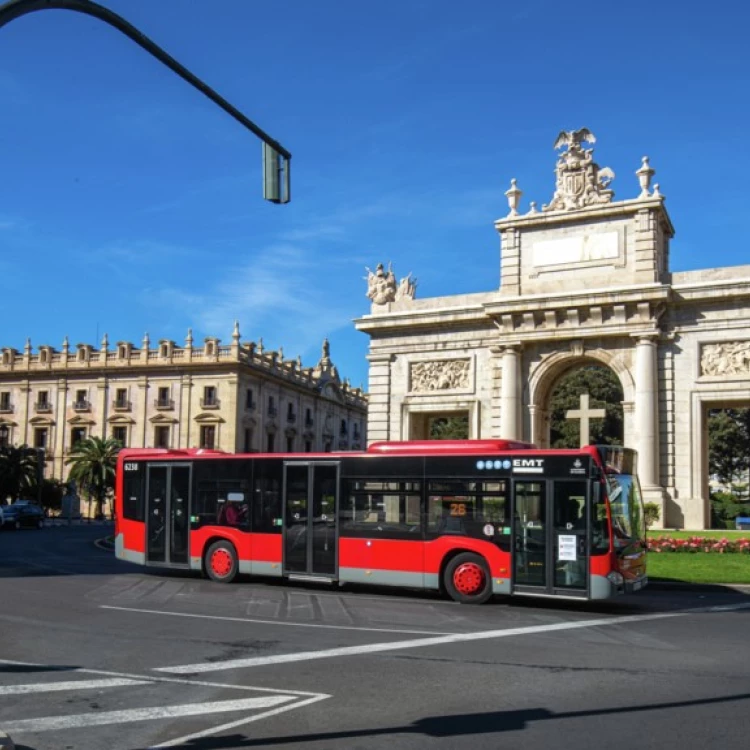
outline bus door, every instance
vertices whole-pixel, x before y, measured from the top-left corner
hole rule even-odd
[[[189,568],[189,536],[191,469],[190,464],[170,464],[149,464],[147,468],[146,513],[146,562]]]
[[[588,593],[588,571],[587,482],[583,480],[517,480],[513,482],[513,593],[541,594],[563,596],[586,597]]]
[[[284,467],[283,550],[283,571],[291,577],[298,576],[323,578],[329,580],[337,577],[338,522],[338,464],[329,462],[287,462]]]

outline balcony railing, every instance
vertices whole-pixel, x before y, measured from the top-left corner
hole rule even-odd
[[[53,411],[53,407],[51,403],[45,402],[40,403],[38,402],[34,404],[34,409],[36,413],[50,413]]]
[[[253,401],[246,403],[245,408],[248,411],[255,411],[257,407],[257,402]]]
[[[73,409],[78,412],[91,411],[91,403],[86,399],[82,399],[73,402]]]
[[[287,422],[292,423],[296,422],[297,417],[295,413],[292,412],[287,414]]]
[[[216,397],[212,397],[210,398],[200,398],[200,404],[201,408],[206,409],[220,409],[220,400]]]
[[[157,410],[174,410],[174,400],[169,398],[159,398],[154,401],[154,405]]]
[[[130,401],[126,399],[115,399],[112,403],[112,409],[115,411],[129,411],[132,409],[132,405]]]
[[[277,414],[277,408],[274,406],[269,406],[267,410],[267,414],[271,417],[275,417]]]
[[[304,424],[306,428],[312,429],[314,425],[314,421],[312,417],[307,417]]]
[[[7,414],[14,412],[14,404],[7,402],[0,404],[0,413]]]

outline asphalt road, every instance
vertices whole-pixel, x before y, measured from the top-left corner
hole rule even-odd
[[[109,530],[100,525],[0,533],[0,729],[9,733],[20,750],[144,750],[161,746],[196,750],[250,748],[362,749],[469,748],[473,750],[574,748],[591,749],[746,747],[750,739],[749,596],[730,590],[660,590],[653,586],[635,596],[599,605],[500,599],[482,607],[465,606],[422,593],[292,586],[253,580],[225,587],[191,575],[157,574],[119,561],[93,543]]]

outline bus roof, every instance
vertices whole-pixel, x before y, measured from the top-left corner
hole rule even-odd
[[[496,439],[478,439],[476,440],[428,440],[375,442],[368,447],[367,453],[395,455],[470,454],[478,454],[493,453],[502,451],[525,450],[537,448],[534,444],[520,441]]]

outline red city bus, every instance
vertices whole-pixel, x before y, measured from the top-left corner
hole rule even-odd
[[[587,446],[577,450],[543,450],[526,443],[499,440],[376,442],[363,453],[235,454],[204,450],[122,449],[117,462],[115,543],[117,558],[144,565],[200,571],[216,581],[230,582],[239,574],[344,584],[348,582],[442,590],[459,602],[482,603],[495,594],[584,599],[602,599],[639,590],[646,584],[646,544],[643,505],[635,468],[634,450],[608,446]]]

